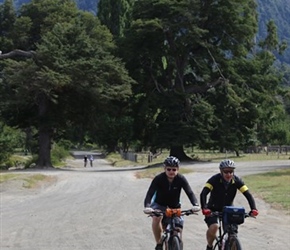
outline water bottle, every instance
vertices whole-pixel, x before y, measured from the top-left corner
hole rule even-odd
[[[228,234],[226,233],[223,238],[222,241],[222,248],[220,249],[224,250],[225,248],[225,244],[228,238]]]

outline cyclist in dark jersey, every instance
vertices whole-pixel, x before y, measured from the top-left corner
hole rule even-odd
[[[213,241],[215,240],[218,229],[218,218],[215,216],[210,216],[211,211],[222,211],[224,206],[232,206],[235,197],[238,190],[245,196],[248,202],[251,209],[250,213],[254,216],[258,216],[258,211],[256,208],[255,202],[253,197],[249,191],[248,188],[241,179],[234,174],[235,164],[232,160],[222,160],[219,167],[221,172],[212,176],[206,183],[200,195],[200,201],[202,212],[205,216],[205,221],[208,227],[206,235],[207,241],[207,246],[206,250],[212,250]],[[210,197],[207,203],[207,196],[210,192]]]
[[[190,186],[186,178],[182,175],[178,173],[179,167],[179,161],[176,157],[170,156],[163,162],[164,168],[164,172],[158,175],[153,179],[149,188],[146,195],[144,202],[144,212],[149,214],[155,209],[165,211],[166,208],[181,208],[180,200],[181,190],[183,189],[187,195],[190,201],[193,206],[192,210],[196,212],[200,210],[197,199]],[[153,232],[156,242],[156,250],[162,250],[161,239],[162,230],[164,225],[162,225],[162,217],[152,216],[152,228]],[[181,228],[183,227],[183,217],[177,219],[176,224]]]

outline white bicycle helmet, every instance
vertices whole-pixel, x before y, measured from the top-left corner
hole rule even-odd
[[[229,159],[224,159],[226,160],[221,161],[219,167],[220,169],[229,168],[235,169],[235,165],[234,161],[233,161]]]
[[[164,166],[171,167],[179,167],[180,162],[178,158],[173,156],[168,156],[170,157],[166,158],[164,162],[163,161]]]

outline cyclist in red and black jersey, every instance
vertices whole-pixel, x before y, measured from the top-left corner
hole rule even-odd
[[[193,206],[192,211],[196,212],[200,210],[197,199],[188,182],[186,178],[182,175],[178,173],[180,161],[175,157],[171,156],[166,158],[163,164],[164,166],[164,172],[156,176],[152,181],[147,192],[144,202],[144,212],[149,214],[155,209],[159,210],[164,211],[168,208],[181,208],[180,200],[181,190],[183,189],[187,195],[190,201]],[[152,228],[153,232],[156,242],[156,250],[162,250],[161,238],[162,230],[162,217],[152,216]],[[183,217],[175,219],[179,220],[176,223],[180,229],[183,227]]]
[[[215,216],[209,216],[211,213],[211,211],[222,211],[224,206],[232,206],[235,197],[238,190],[245,196],[248,202],[251,209],[250,213],[254,216],[258,216],[258,211],[256,208],[255,201],[248,188],[242,180],[242,179],[234,174],[235,164],[232,160],[227,159],[222,161],[219,166],[221,172],[212,176],[206,183],[200,195],[200,201],[202,212],[205,216],[205,221],[208,227],[206,235],[207,241],[207,246],[206,250],[212,250],[213,241],[215,240],[218,229],[218,218]],[[207,202],[207,196],[210,192],[209,200]]]

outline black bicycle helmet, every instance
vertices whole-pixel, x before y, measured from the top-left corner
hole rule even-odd
[[[235,165],[234,161],[228,159],[224,159],[226,160],[221,161],[219,167],[220,169],[229,168],[235,169]]]
[[[163,161],[164,166],[173,167],[179,167],[180,162],[179,159],[173,156],[170,156],[166,158],[164,162]]]

